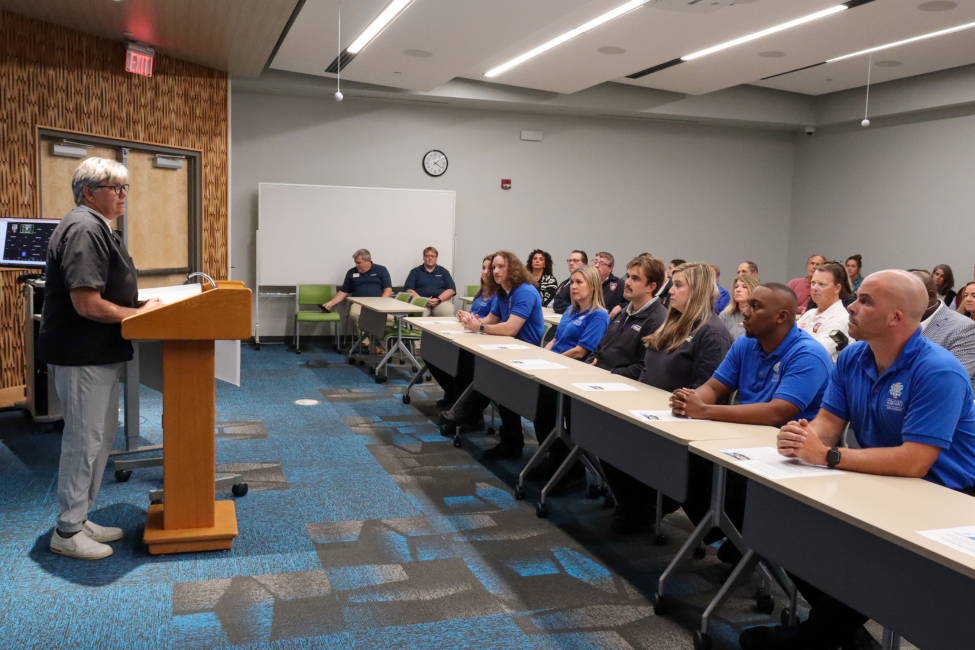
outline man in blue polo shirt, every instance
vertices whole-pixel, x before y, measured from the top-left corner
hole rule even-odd
[[[748,424],[780,426],[795,418],[812,417],[818,412],[832,363],[829,355],[821,344],[795,325],[798,304],[795,293],[786,286],[778,283],[765,283],[752,291],[742,311],[745,336],[737,339],[711,379],[697,389],[682,388],[674,392],[670,404],[675,414],[692,418]],[[699,522],[710,506],[712,472],[710,463],[695,460],[691,470],[693,487],[682,507],[692,521]],[[726,481],[725,512],[739,530],[743,522],[747,482],[741,475],[730,473]],[[732,543],[727,542],[718,550],[718,559],[729,564],[736,564],[742,555]],[[727,405],[727,397],[737,389],[740,404]]]
[[[782,427],[778,436],[779,453],[814,464],[873,474],[921,478],[975,496],[975,398],[968,373],[954,355],[923,337],[919,326],[928,302],[924,284],[909,272],[890,270],[872,274],[864,280],[850,309],[850,336],[858,340],[840,353],[818,415],[813,420],[799,419]],[[822,649],[852,646],[867,618],[802,580],[792,578],[812,608],[808,620],[796,626],[751,628],[743,632],[740,639],[743,650],[801,648]],[[838,449],[845,423],[850,423],[861,449]]]
[[[484,334],[513,337],[532,345],[539,345],[544,331],[544,322],[540,295],[533,285],[531,275],[517,256],[508,251],[500,251],[493,256],[491,280],[488,289],[495,297],[491,311],[484,319],[463,311],[459,317],[467,330]],[[499,404],[499,413],[502,423],[499,432],[500,444],[484,452],[485,459],[521,458],[524,442],[520,416]],[[460,400],[448,411],[440,413],[443,434],[447,435],[454,427],[469,424],[479,418],[491,400],[476,391],[471,391],[465,398]],[[468,386],[473,380],[473,360],[464,355],[456,381],[458,386]]]
[[[372,263],[370,251],[363,249],[358,249],[353,256],[355,266],[348,271],[340,289],[333,298],[322,306],[325,311],[329,311],[348,297],[390,297],[392,293],[391,279],[388,271],[385,267]],[[353,327],[357,327],[361,309],[359,305],[353,304],[349,310],[349,321]]]
[[[423,264],[411,270],[404,286],[405,291],[416,297],[430,298],[427,305],[430,314],[434,316],[454,316],[454,311],[451,299],[456,293],[456,286],[448,270],[437,264],[438,250],[431,246],[423,250]]]

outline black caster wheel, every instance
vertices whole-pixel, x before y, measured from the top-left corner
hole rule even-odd
[[[695,631],[693,638],[694,650],[711,650],[712,646],[711,638],[709,634],[705,633],[702,634],[700,631]]]
[[[615,508],[616,503],[615,498],[612,494],[606,494],[604,497],[603,507],[606,509],[611,509]]]
[[[402,403],[407,405],[410,404],[411,400],[410,396],[408,394],[404,394],[402,398]]]
[[[771,614],[774,610],[775,605],[774,600],[770,594],[761,594],[756,598],[755,609],[758,613],[767,614]]]
[[[371,366],[368,370],[368,372],[370,375],[374,375],[376,372],[375,368],[371,368]]]
[[[424,377],[424,382],[428,383],[432,381],[432,377],[429,375],[428,375]]]
[[[774,611],[775,603],[773,597],[769,594],[758,592],[755,595],[755,611],[764,614],[770,614]]]
[[[296,354],[300,355],[301,354],[301,350],[300,349],[296,349],[295,351],[295,355]]]
[[[542,503],[538,503],[536,506],[536,514],[538,518],[547,518],[548,514],[548,508],[546,504]]]
[[[453,446],[457,448],[461,447],[461,440],[460,436],[455,436],[453,440]]]
[[[662,533],[658,533],[660,534],[655,534],[653,539],[653,543],[658,546],[662,546],[666,545],[668,541],[668,537]]]
[[[254,349],[257,351],[260,351],[261,347],[261,346],[259,343],[254,345]]]
[[[130,478],[132,474],[131,470],[115,470],[115,479],[119,482],[127,482]]]
[[[523,486],[519,485],[514,488],[514,495],[517,500],[523,500],[525,497],[525,490]]]
[[[496,431],[494,427],[489,427],[486,431],[487,435],[491,435],[491,436],[495,435]]]
[[[239,484],[232,485],[232,494],[236,497],[241,497],[245,496],[248,492],[248,484],[244,483]]]
[[[399,363],[399,365],[405,365],[405,360],[400,360]]]
[[[350,365],[354,365],[356,364],[356,360],[354,358],[350,357],[348,358],[347,359],[347,364]]]
[[[791,608],[785,607],[781,612],[780,617],[781,625],[786,626],[790,624]]]
[[[158,500],[151,500],[150,503],[152,505],[161,505],[165,502],[161,499],[156,499]]]
[[[693,559],[698,560],[704,559],[706,556],[706,549],[703,545],[699,545],[699,546],[695,548],[692,555]]]
[[[654,613],[659,616],[667,615],[668,611],[668,604],[666,598],[658,594],[655,598],[653,606]]]
[[[389,377],[376,375],[375,379],[375,383],[380,384],[385,383],[389,379],[387,378]]]

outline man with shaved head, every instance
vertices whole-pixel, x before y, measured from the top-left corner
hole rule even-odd
[[[850,306],[850,335],[858,340],[840,353],[818,415],[813,420],[799,419],[782,427],[778,436],[779,453],[814,464],[872,474],[921,478],[975,496],[975,400],[968,372],[951,353],[921,336],[921,322],[930,302],[924,283],[910,272],[890,270],[869,275],[860,286],[857,301]],[[805,648],[811,650],[853,647],[857,634],[867,618],[797,577],[793,577],[799,589],[811,606],[809,618],[798,626],[749,628],[740,634],[742,650]],[[837,449],[846,422],[850,423],[861,449]]]
[[[669,404],[675,414],[693,418],[749,424],[780,426],[793,419],[813,417],[819,410],[832,362],[824,346],[796,326],[797,300],[794,291],[779,283],[767,283],[755,288],[741,312],[746,336],[738,338],[711,378],[698,389],[682,388],[673,393]],[[711,471],[709,465],[692,471],[694,487],[683,506],[686,514],[697,523],[710,507]],[[729,474],[726,485],[725,512],[740,529],[743,518],[746,480],[738,474]],[[735,563],[741,556],[733,544],[726,542],[718,551],[718,558],[727,563]],[[741,404],[727,405],[727,397],[736,389]]]
[[[975,322],[947,306],[938,297],[938,290],[931,274],[921,270],[911,270],[924,284],[928,294],[928,306],[922,318],[921,324],[923,336],[953,353],[966,369],[973,381],[973,387],[975,387]]]

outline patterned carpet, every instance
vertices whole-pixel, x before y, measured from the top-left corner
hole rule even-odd
[[[429,423],[438,393],[432,384],[415,389],[410,407],[400,400],[408,375],[398,366],[382,386],[362,369],[345,364],[339,354],[313,350],[297,356],[280,346],[243,350],[242,388],[217,383],[217,470],[243,473],[251,491],[236,502],[240,533],[232,551],[150,557],[141,541],[149,490],[162,486],[162,468],[135,470],[127,483],[116,483],[110,464],[92,520],[124,528],[126,535],[110,558],[96,562],[71,561],[46,550],[55,518],[58,433],[38,433],[19,413],[0,413],[0,645],[5,648],[456,648],[687,649],[698,619],[726,572],[710,548],[706,559],[688,563],[672,583],[673,607],[666,617],[655,615],[651,606],[657,578],[690,530],[690,522],[678,512],[665,520],[668,545],[652,546],[649,534],[617,538],[607,530],[611,512],[583,492],[551,501],[549,519],[537,519],[533,503],[541,486],[530,487],[527,501],[515,501],[511,490],[523,461],[480,462],[480,448],[494,444],[493,436],[471,435],[458,450]],[[739,629],[771,620],[752,611],[751,587],[740,590],[711,625],[715,648],[736,648]],[[161,394],[142,387],[142,444],[161,444]],[[785,600],[777,590],[776,620]],[[298,399],[318,400],[314,406],[295,405]],[[233,499],[228,489],[217,498]]]

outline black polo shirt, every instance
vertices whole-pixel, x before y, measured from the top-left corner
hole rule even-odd
[[[132,344],[121,337],[121,323],[102,323],[79,316],[68,293],[73,289],[86,287],[98,290],[102,298],[121,307],[136,308],[138,303],[137,272],[120,234],[112,230],[96,212],[80,205],[67,214],[53,232],[49,241],[46,266],[45,298],[38,341],[38,360],[44,363],[65,366],[106,365],[132,360],[133,354]]]
[[[392,286],[388,270],[380,265],[372,264],[369,270],[360,274],[354,266],[347,273],[340,290],[353,297],[381,297],[384,290]]]
[[[403,289],[414,291],[422,297],[438,297],[447,290],[452,290],[456,292],[456,286],[448,270],[436,264],[432,272],[428,272],[423,264],[411,270]]]

